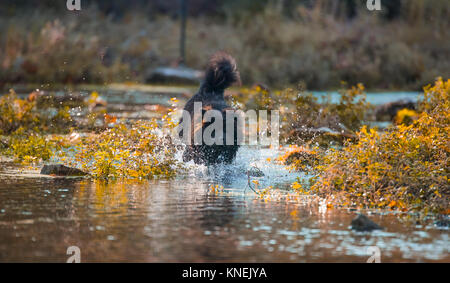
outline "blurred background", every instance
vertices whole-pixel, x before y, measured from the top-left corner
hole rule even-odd
[[[237,58],[244,85],[264,84],[277,89],[301,83],[314,90],[329,90],[338,88],[342,80],[352,84],[362,83],[371,90],[419,90],[439,76],[450,78],[450,2],[446,0],[382,0],[382,11],[368,11],[364,0],[187,0],[186,48],[185,65],[191,68],[202,70],[209,56],[217,50],[226,50]],[[67,11],[66,1],[44,0],[2,0],[0,6],[0,89],[16,84],[50,84],[54,85],[105,84],[116,82],[137,83],[153,83],[154,71],[161,66],[177,67],[180,63],[180,0],[81,0],[82,11]]]

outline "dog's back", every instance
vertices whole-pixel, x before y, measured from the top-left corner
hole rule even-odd
[[[237,68],[235,60],[229,55],[222,52],[218,52],[212,56],[208,64],[205,74],[205,80],[201,85],[199,90],[186,104],[184,108],[190,115],[191,119],[191,143],[187,146],[182,158],[186,162],[192,160],[196,163],[201,164],[231,163],[235,157],[238,149],[237,140],[237,126],[235,122],[234,127],[234,141],[233,145],[226,145],[225,140],[222,145],[207,145],[203,142],[199,145],[194,144],[195,129],[194,120],[194,102],[201,102],[202,106],[202,118],[207,110],[216,110],[222,113],[223,125],[223,137],[226,137],[225,111],[233,109],[224,100],[224,90],[235,83],[240,81],[240,77]],[[201,129],[196,129],[202,131],[201,135],[203,138],[203,130],[213,123],[214,119],[210,122],[203,122]]]

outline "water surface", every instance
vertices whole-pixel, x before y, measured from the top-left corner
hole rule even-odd
[[[169,181],[160,180],[141,182],[132,181],[103,183],[77,178],[61,178],[43,177],[32,172],[17,174],[17,167],[2,163],[0,187],[0,262],[65,262],[68,257],[65,252],[69,246],[78,246],[81,251],[81,261],[87,262],[366,262],[369,257],[368,247],[377,246],[380,250],[382,262],[450,262],[450,240],[448,229],[438,228],[431,223],[420,226],[404,221],[396,215],[389,213],[370,214],[371,218],[386,229],[369,233],[353,232],[349,226],[356,212],[347,210],[329,209],[317,205],[307,199],[291,200],[273,198],[267,201],[261,200],[247,186],[247,177],[243,172],[246,166],[257,166],[267,175],[259,180],[266,185],[287,184],[295,177],[279,166],[264,161],[271,151],[258,149],[239,152],[237,163],[227,168],[209,168],[192,166],[188,175]],[[213,193],[210,187],[217,184],[223,186],[223,193]]]

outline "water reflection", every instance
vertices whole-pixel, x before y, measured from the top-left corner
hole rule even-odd
[[[118,182],[94,182],[82,179],[24,178],[3,176],[0,185],[0,261],[44,261],[65,262],[67,247],[75,245],[81,248],[81,261],[182,262],[226,261],[263,262],[299,262],[346,261],[365,262],[368,258],[367,247],[376,245],[381,248],[382,261],[450,261],[448,230],[441,230],[431,226],[418,227],[402,223],[395,215],[379,215],[371,216],[386,230],[367,234],[353,232],[347,227],[355,213],[335,210],[321,211],[314,205],[282,201],[261,201],[241,188],[225,187],[225,194],[211,194],[209,181],[187,178],[172,181]]]

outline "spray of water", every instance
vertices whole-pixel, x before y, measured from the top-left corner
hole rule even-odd
[[[219,164],[211,166],[201,165],[196,164],[192,161],[186,163],[187,171],[188,176],[200,179],[205,181],[217,183],[226,187],[230,187],[243,190],[248,189],[249,178],[252,180],[258,180],[260,188],[264,188],[270,186],[281,188],[285,187],[295,181],[298,177],[302,178],[307,177],[302,173],[289,171],[286,166],[273,161],[280,155],[280,150],[267,147],[253,146],[241,146],[233,163],[229,164]],[[178,152],[177,157],[181,162],[182,158],[182,152]]]

